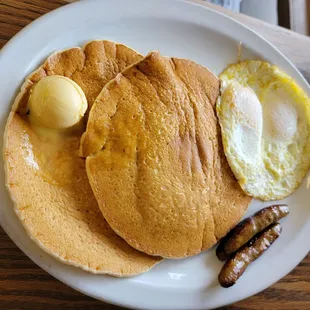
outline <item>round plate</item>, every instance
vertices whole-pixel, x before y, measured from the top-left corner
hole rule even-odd
[[[11,40],[2,50],[0,56],[0,69],[1,127],[3,131],[11,104],[25,76],[33,70],[53,51],[82,44],[93,39],[107,39],[124,43],[144,54],[154,49],[159,50],[163,55],[188,58],[208,67],[218,75],[226,65],[237,60],[237,48],[240,40],[243,44],[243,58],[255,58],[264,59],[281,67],[310,95],[310,88],[299,72],[280,52],[264,39],[238,22],[215,11],[188,2],[167,0],[90,0],[75,3],[64,7],[42,17],[27,27]],[[291,196],[285,200],[291,207],[291,214],[284,222],[282,235],[268,251],[248,269],[236,285],[228,289],[221,288],[218,283],[217,276],[222,265],[216,258],[214,249],[193,257],[181,260],[166,260],[147,273],[137,277],[122,279],[87,273],[79,269],[60,263],[39,249],[29,238],[13,211],[12,205],[4,185],[4,173],[1,169],[0,184],[1,196],[0,213],[1,225],[16,244],[38,265],[55,277],[70,286],[92,297],[127,307],[149,309],[187,309],[212,308],[229,304],[250,296],[268,287],[292,270],[308,252],[310,247],[310,224],[309,191],[305,183]],[[247,216],[271,203],[254,201],[248,211]]]

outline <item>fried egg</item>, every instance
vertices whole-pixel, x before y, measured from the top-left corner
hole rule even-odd
[[[265,200],[272,200],[281,199],[292,193],[300,184],[306,175],[310,165],[310,100],[306,94],[296,83],[293,79],[277,67],[262,61],[243,61],[236,64],[231,65],[220,75],[221,85],[221,95],[218,99],[216,108],[221,128],[224,151],[230,166],[241,187],[248,195]]]

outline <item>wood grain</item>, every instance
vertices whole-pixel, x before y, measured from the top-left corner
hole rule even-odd
[[[68,287],[52,277],[33,263],[29,258],[22,253],[0,227],[0,309],[92,309],[117,310],[122,308],[98,301],[81,294]],[[300,310],[310,309],[310,253],[306,258],[286,277],[266,290],[245,300],[221,309],[231,310],[252,309],[281,310],[285,309]],[[222,12],[227,13],[250,27],[261,34],[277,46],[286,56],[292,60],[310,81],[310,39],[278,27],[273,26],[246,16],[232,13],[217,7]],[[73,0],[0,0],[0,48],[14,35],[33,20],[44,14]],[[200,0],[191,0],[200,4]],[[208,4],[202,4],[209,6],[214,7]]]

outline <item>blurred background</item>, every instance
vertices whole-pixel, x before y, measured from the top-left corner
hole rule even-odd
[[[233,11],[245,14],[262,20],[266,22],[284,27],[305,35],[310,35],[310,0],[204,0],[212,3],[223,6]]]

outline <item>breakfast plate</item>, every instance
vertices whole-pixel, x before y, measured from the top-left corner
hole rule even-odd
[[[10,107],[25,77],[42,63],[54,51],[82,45],[90,40],[105,39],[123,43],[146,55],[150,50],[158,50],[164,55],[191,59],[200,64],[206,66],[216,74],[220,74],[227,65],[237,61],[239,43],[242,42],[242,59],[263,59],[281,68],[297,82],[310,97],[310,87],[292,63],[267,41],[243,25],[224,15],[202,6],[184,1],[118,0],[112,2],[107,0],[91,0],[78,2],[64,7],[44,16],[31,24],[14,37],[2,50],[0,56],[0,95],[2,99],[1,120],[1,129],[3,133]],[[310,250],[310,211],[308,207],[309,190],[307,184],[308,175],[300,187],[291,195],[282,201],[290,206],[290,216],[283,221],[283,233],[277,242],[257,261],[252,265],[234,287],[225,290],[218,284],[217,276],[223,264],[216,259],[214,248],[195,256],[181,260],[166,260],[156,266],[149,272],[130,278],[117,278],[101,275],[95,275],[61,263],[44,252],[30,239],[14,213],[12,203],[5,188],[4,172],[1,171],[1,196],[0,217],[1,225],[17,246],[37,264],[60,281],[89,296],[118,305],[138,309],[202,309],[220,307],[248,297],[266,288],[280,279],[293,269]],[[271,203],[253,200],[245,216],[251,215]]]

